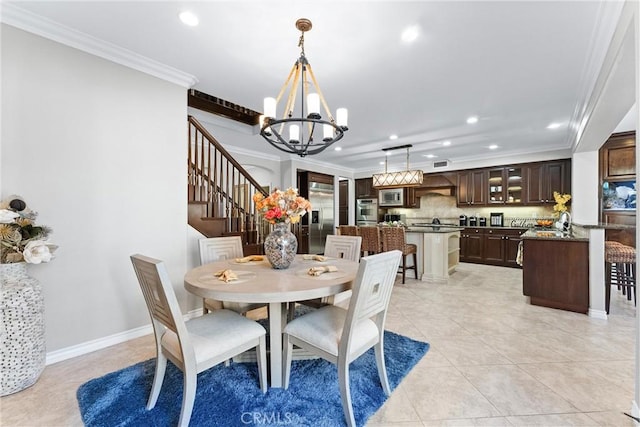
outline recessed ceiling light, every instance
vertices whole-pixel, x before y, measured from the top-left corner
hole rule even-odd
[[[419,27],[417,26],[411,26],[407,28],[402,32],[401,37],[402,41],[406,43],[410,43],[414,41],[418,38],[419,34]]]
[[[379,162],[380,165],[384,165],[386,163],[384,162]]]
[[[389,136],[389,139],[392,140],[396,140],[398,139],[398,135],[394,134],[393,134]]]
[[[442,144],[444,146],[449,146],[451,145],[451,141],[447,140],[445,141],[443,141]]]
[[[193,13],[190,11],[184,11],[179,14],[179,17],[182,23],[188,26],[189,26],[193,27],[198,25],[199,24],[199,20],[197,16]]]
[[[498,145],[494,144],[493,144],[488,147],[490,150],[494,150],[498,148]]]
[[[473,124],[478,122],[478,117],[476,116],[472,116],[468,118],[467,118],[466,122],[469,124]]]
[[[433,158],[437,157],[436,155],[432,154],[428,154],[426,155],[423,156],[429,158]]]
[[[553,122],[555,123],[551,123],[545,128],[550,129],[556,129],[562,126],[562,124],[561,123]]]
[[[335,147],[334,151],[335,150],[336,151],[340,151],[343,149],[340,147]]]

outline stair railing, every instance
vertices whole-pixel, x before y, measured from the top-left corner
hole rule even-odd
[[[258,214],[252,196],[257,192],[267,195],[266,191],[259,184],[221,145],[193,116],[188,117],[188,192],[189,202],[202,204],[204,219],[212,219],[225,220],[223,235],[242,235],[245,244],[262,244],[264,237],[269,231],[268,226]],[[197,229],[198,225],[189,223]]]

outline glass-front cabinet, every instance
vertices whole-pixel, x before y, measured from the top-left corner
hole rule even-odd
[[[519,204],[523,202],[523,192],[522,167],[502,167],[488,170],[488,191],[490,204]]]
[[[523,189],[522,168],[518,167],[509,167],[505,169],[507,177],[507,188],[506,203],[522,203],[524,199],[523,194]]]
[[[504,168],[490,169],[488,174],[489,196],[489,203],[494,204],[503,204],[504,202],[505,187],[504,176]]]

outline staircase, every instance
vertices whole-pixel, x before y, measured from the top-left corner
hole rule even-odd
[[[237,235],[241,236],[245,255],[262,253],[263,241],[269,230],[268,223],[262,221],[256,210],[252,197],[257,192],[268,195],[251,176],[193,116],[188,117],[188,224],[207,237],[216,237]]]

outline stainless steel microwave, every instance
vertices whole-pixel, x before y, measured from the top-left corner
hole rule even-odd
[[[384,207],[396,207],[404,205],[404,188],[394,188],[390,189],[383,189],[379,190],[379,206]]]

